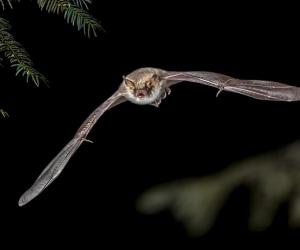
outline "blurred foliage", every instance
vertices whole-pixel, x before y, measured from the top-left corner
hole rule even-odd
[[[231,193],[238,187],[245,186],[249,189],[250,195],[250,203],[249,228],[252,230],[264,230],[270,226],[280,206],[287,202],[289,206],[289,225],[292,227],[300,227],[300,141],[277,151],[251,158],[245,160],[234,164],[222,172],[217,174],[205,177],[175,181],[171,183],[163,184],[153,187],[140,196],[137,202],[137,207],[139,211],[147,214],[151,214],[159,212],[163,210],[170,210],[175,218],[182,223],[191,235],[198,236],[205,234],[213,227],[219,212],[222,208]]]

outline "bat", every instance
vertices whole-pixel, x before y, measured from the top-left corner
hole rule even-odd
[[[153,105],[158,108],[161,102],[171,93],[171,86],[180,82],[193,82],[214,87],[218,89],[217,97],[223,90],[240,94],[260,100],[289,102],[300,100],[300,87],[291,86],[286,84],[271,81],[255,80],[242,80],[218,73],[197,71],[185,72],[176,72],[153,68],[140,68],[123,77],[123,80],[116,92],[90,114],[80,127],[73,138],[58,154],[46,167],[36,180],[32,186],[23,194],[19,200],[18,205],[22,206],[29,202],[37,196],[57,178],[73,155],[84,141],[89,141],[86,138],[92,128],[100,117],[108,110],[113,107],[126,101],[129,101],[135,104],[142,105]]]

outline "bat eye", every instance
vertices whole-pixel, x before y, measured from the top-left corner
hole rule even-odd
[[[145,82],[147,83],[145,84],[147,88],[151,88],[153,85],[151,81],[147,81],[149,82]]]
[[[160,81],[161,79],[159,75],[155,74],[152,76],[152,79],[155,81]]]

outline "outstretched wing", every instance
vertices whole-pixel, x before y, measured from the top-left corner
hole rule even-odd
[[[47,166],[39,176],[31,187],[23,194],[19,200],[19,206],[23,206],[30,201],[40,194],[45,188],[51,184],[51,182],[55,180],[62,171],[72,156],[77,150],[88,134],[97,121],[105,111],[127,100],[124,98],[122,93],[118,90],[107,100],[102,104],[92,113],[89,116],[83,123],[76,133],[74,137],[58,154]]]
[[[217,88],[221,91],[224,90],[237,93],[251,97],[256,99],[274,101],[300,101],[300,88],[293,86],[277,82],[270,81],[254,80],[242,80],[230,77],[230,76],[220,74],[211,72],[167,72],[167,74],[164,78],[168,81],[168,86],[184,81],[200,83],[206,85]]]

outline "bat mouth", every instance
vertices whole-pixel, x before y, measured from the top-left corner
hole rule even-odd
[[[136,96],[139,98],[145,98],[147,93],[146,92],[145,90],[137,90],[136,92]]]

